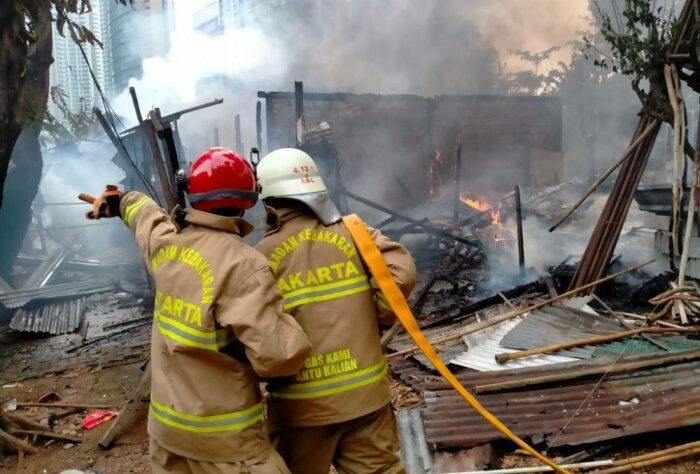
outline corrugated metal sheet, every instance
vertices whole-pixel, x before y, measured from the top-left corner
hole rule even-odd
[[[500,353],[516,352],[516,350],[501,347],[501,340],[515,328],[529,320],[531,315],[524,318],[516,318],[485,329],[477,333],[465,336],[464,340],[469,350],[464,352],[449,361],[453,364],[481,371],[493,371],[527,367],[531,367],[575,361],[579,359],[557,355],[544,354],[515,360],[500,364],[495,360],[495,356]]]
[[[561,306],[548,306],[532,312],[504,336],[500,342],[502,347],[511,349],[524,350],[577,339],[619,332],[627,329],[620,323],[609,318],[589,312]],[[558,355],[579,358],[591,358],[596,347],[586,346],[557,352]]]
[[[399,411],[397,418],[399,437],[401,448],[400,456],[406,468],[407,474],[425,474],[431,472],[433,461],[425,436],[421,410],[415,408]]]
[[[508,390],[478,395],[480,402],[520,437],[531,438],[535,443],[555,446],[591,443],[636,434],[700,424],[700,361],[693,361],[608,376],[596,389],[600,376],[594,376],[542,386]],[[428,441],[442,448],[468,447],[502,438],[502,436],[465,403],[444,381],[437,382],[427,380],[416,383],[421,386],[427,405],[424,418]],[[457,376],[470,390],[479,385],[532,375],[567,373],[599,363],[603,360],[586,360],[552,366],[492,372],[463,372]],[[658,356],[651,354],[643,356],[629,356],[635,360],[652,360]],[[628,357],[622,357],[617,363],[623,363]]]
[[[108,292],[113,290],[113,285],[99,280],[90,279],[82,281],[47,286],[40,288],[22,289],[14,290],[0,294],[0,305],[10,309],[22,307],[31,301],[38,300],[44,301],[49,300],[79,297],[97,293]]]
[[[478,312],[472,317],[450,324],[424,329],[423,332],[429,340],[436,340],[445,337],[455,335],[463,331],[471,324],[486,320],[509,310],[508,306],[502,305],[497,305]],[[436,349],[441,359],[446,363],[463,353],[466,348],[464,341],[460,339],[456,339],[439,345]],[[387,345],[393,352],[416,347],[409,335],[405,332],[398,335]],[[432,366],[421,352],[417,352],[410,355],[427,368],[432,369]]]
[[[22,308],[18,310],[10,323],[10,328],[18,331],[39,333],[58,334],[65,334],[77,330],[80,325],[85,313],[85,298],[76,298],[65,301],[38,306],[31,308]]]

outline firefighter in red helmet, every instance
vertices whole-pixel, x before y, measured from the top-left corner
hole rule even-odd
[[[253,227],[240,216],[257,201],[257,184],[251,165],[228,148],[212,148],[200,156],[192,165],[187,176],[187,195],[193,209],[177,209],[169,216],[148,196],[134,191],[123,194],[113,187],[96,199],[88,218],[120,216],[134,234],[155,282],[156,291],[151,350],[152,375],[151,400],[148,424],[152,473],[288,473],[285,464],[269,443],[264,427],[258,377],[281,377],[296,373],[310,349],[309,341],[295,320],[282,310],[283,302],[265,258],[241,240]]]

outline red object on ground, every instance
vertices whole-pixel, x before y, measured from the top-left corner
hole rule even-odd
[[[91,412],[86,416],[81,425],[83,429],[89,430],[105,422],[110,420],[118,415],[118,412],[99,409]]]

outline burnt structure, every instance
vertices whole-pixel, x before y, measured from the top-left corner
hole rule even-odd
[[[478,194],[502,194],[513,189],[513,185],[530,186],[554,185],[560,182],[562,167],[562,105],[556,97],[477,96],[449,95],[426,98],[414,95],[392,95],[304,92],[303,97],[303,115],[306,128],[312,128],[322,120],[330,124],[340,160],[342,180],[348,186],[390,203],[406,202],[405,195],[408,189],[420,198],[429,196],[431,162],[439,155],[437,166],[442,170],[444,184],[451,182],[455,159],[454,146],[460,138],[463,142],[462,181],[465,189]],[[297,125],[295,94],[291,92],[260,92],[257,96],[265,99],[265,123],[269,150],[295,145]],[[379,176],[380,182],[374,181],[367,176]]]

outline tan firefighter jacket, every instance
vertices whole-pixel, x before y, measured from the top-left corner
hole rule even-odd
[[[226,218],[194,210],[187,210],[184,219],[187,225],[181,228],[150,198],[139,192],[129,192],[121,199],[120,210],[123,220],[134,234],[155,282],[156,291],[151,351],[152,376],[151,399],[148,429],[150,435],[168,451],[193,459],[211,462],[256,462],[268,456],[271,449],[263,428],[263,411],[257,377],[277,377],[295,374],[310,350],[309,341],[297,323],[282,310],[283,302],[264,256],[243,242],[242,237],[252,229],[242,218]]]
[[[276,211],[279,225],[268,229],[267,234],[257,247],[267,258],[284,298],[284,310],[294,316],[312,341],[313,349],[299,372],[284,383],[272,384],[269,388],[272,396],[271,409],[277,422],[283,425],[308,426],[331,424],[357,418],[385,406],[391,398],[387,364],[380,345],[379,313],[371,282],[349,234],[341,222],[326,227],[309,210],[288,208]],[[376,230],[370,229],[373,238],[382,253],[402,291],[408,296],[415,283],[415,268],[412,257],[403,246],[388,239]],[[396,316],[384,310],[381,323],[390,324]]]

